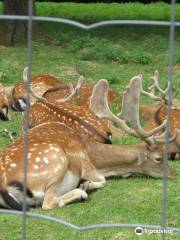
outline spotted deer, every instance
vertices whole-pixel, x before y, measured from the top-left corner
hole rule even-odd
[[[153,83],[149,88],[150,92],[144,91],[145,90],[141,89],[142,94],[143,94],[151,98],[152,99],[157,101],[158,102],[154,105],[151,105],[145,104],[141,106],[140,110],[141,118],[142,116],[145,120],[149,120],[152,121],[152,119],[156,117],[158,111],[158,115],[161,115],[161,111],[162,113],[162,118],[165,114],[164,115],[165,111],[167,114],[167,110],[168,100],[167,95],[169,87],[168,87],[164,90],[160,87],[159,82],[159,72],[156,70],[154,74],[151,78],[151,79],[153,82]],[[175,98],[176,94],[178,93],[179,89],[177,89],[177,90],[173,96],[172,102],[171,105],[172,105],[171,109],[172,111],[172,115],[173,115],[180,111],[180,101]],[[160,96],[155,95],[155,91],[158,91],[160,94]],[[156,123],[153,121],[155,125],[156,126]],[[152,129],[154,126],[154,125],[152,125]],[[175,118],[176,118],[176,116],[172,117]]]
[[[68,127],[57,122],[44,123],[33,128],[29,131],[29,151],[27,157],[27,185],[26,198],[28,208],[41,204],[43,209],[52,209],[58,207],[62,207],[70,203],[88,198],[86,191],[104,187],[106,182],[105,177],[117,175],[126,177],[134,173],[149,175],[157,178],[163,176],[163,171],[162,154],[159,150],[162,150],[162,145],[158,145],[158,142],[162,142],[160,138],[154,136],[154,134],[163,128],[165,123],[149,132],[144,132],[140,125],[138,117],[138,112],[140,92],[141,78],[137,76],[132,79],[123,96],[123,106],[121,118],[116,117],[109,109],[107,102],[108,82],[102,79],[95,87],[91,100],[91,108],[101,117],[111,118],[114,121],[130,134],[140,138],[145,142],[139,144],[126,146],[114,145],[107,145],[89,140]],[[3,207],[21,210],[22,206],[23,196],[22,192],[23,188],[23,163],[24,149],[23,138],[21,137],[3,151],[0,156],[0,203]],[[177,173],[170,167],[168,167],[168,177],[175,177]],[[129,127],[126,122],[128,120],[132,127]],[[80,180],[84,181],[79,186]],[[169,140],[173,141],[174,136]]]
[[[58,104],[58,102],[62,103],[62,99],[65,98],[65,100],[74,105],[80,105],[75,110],[81,114],[81,112],[89,112],[89,108],[85,109],[87,104],[89,101],[89,97],[92,92],[93,85],[82,85],[81,83],[81,88],[75,89],[79,91],[75,91],[74,86],[70,86],[63,83],[53,76],[49,75],[39,75],[31,78],[30,83],[32,90],[32,95],[30,98],[30,105],[33,106],[37,99],[44,98],[53,103]],[[13,110],[18,111],[25,111],[27,106],[27,92],[24,85],[23,80],[17,84],[13,90],[13,94],[12,94],[14,102],[12,106]],[[111,134],[114,138],[122,135],[122,131],[114,126],[110,123],[106,121],[106,125],[108,125],[110,129]],[[109,92],[109,100],[111,101],[115,98],[115,93],[111,90]],[[34,118],[31,113],[31,123],[33,127],[37,123],[32,119]],[[66,99],[66,97],[69,93],[70,98]],[[51,93],[55,93],[55,95],[51,95]],[[89,113],[90,117],[93,114]],[[82,104],[84,101],[84,107]],[[82,107],[82,111],[81,111],[80,107]],[[87,118],[86,121],[90,121]],[[50,98],[48,97],[50,93]],[[61,99],[61,101],[58,100]],[[84,119],[85,121],[85,116]]]
[[[82,108],[82,109],[86,109],[89,110],[89,107],[90,99],[93,89],[94,85],[92,84],[83,84],[78,92],[78,93],[68,102],[74,105],[76,105]],[[56,89],[51,89],[45,92],[43,96],[45,98],[50,102],[53,103],[58,104],[58,99],[63,97],[69,94],[70,90],[68,86],[66,85],[63,86]],[[111,89],[109,87],[108,94],[108,102],[111,104],[115,103],[115,99],[116,101],[119,97],[119,101],[121,99],[120,95]],[[123,131],[122,131],[114,126],[110,121],[108,122],[106,121],[109,126],[110,129],[112,134],[112,137],[120,137],[123,135]],[[115,104],[116,110],[119,110],[119,105],[117,104]]]
[[[81,87],[83,81],[83,77],[80,77],[78,82],[76,86],[72,91],[68,97],[59,99],[56,104],[50,103],[44,98],[34,93],[30,87],[30,91],[33,96],[39,100],[30,107],[29,116],[29,127],[32,128],[38,125],[46,122],[50,122],[57,121],[64,124],[78,132],[78,133],[86,136],[91,139],[104,143],[111,143],[111,132],[106,123],[101,119],[99,119],[88,109],[84,107],[80,107],[69,102],[69,100],[75,96]],[[23,72],[23,77],[25,84],[28,80],[28,70],[26,67]],[[23,122],[26,120],[24,118]]]
[[[154,81],[152,86],[151,86],[148,88],[152,91],[150,93],[146,92],[145,94],[151,98],[159,101],[160,102],[153,107],[153,111],[151,113],[151,118],[147,125],[146,130],[150,130],[152,127],[152,129],[157,126],[161,124],[167,116],[168,106],[167,107],[168,101],[167,97],[168,87],[164,90],[160,88],[159,83],[159,75],[158,71],[155,71],[154,76],[150,78]],[[170,131],[175,133],[176,129],[180,129],[180,101],[174,98],[173,97],[171,105],[170,118]],[[159,98],[159,96],[155,96],[155,90],[157,89],[161,95]],[[175,96],[178,91],[175,91],[177,92],[173,95]]]
[[[9,107],[11,103],[10,102],[11,98],[10,97],[12,89],[11,87],[5,87],[1,85],[0,86],[0,119],[4,121],[10,120]]]
[[[64,83],[55,77],[50,75],[45,74],[43,74],[32,77],[30,80],[30,83],[31,87],[35,93],[41,96],[48,90],[51,89],[59,87],[64,86]],[[27,106],[27,91],[26,89],[23,81],[20,81],[13,89],[12,93],[13,103],[12,108],[16,111],[25,111]],[[32,95],[30,99],[30,104],[32,105],[35,103],[36,99]]]
[[[76,105],[84,107],[89,108],[90,97],[91,97],[94,85],[95,84],[83,84],[81,87],[81,88],[74,98],[71,99],[71,103],[75,104]],[[43,96],[45,98],[50,102],[54,103],[54,102],[58,101],[58,99],[63,97],[69,94],[70,89],[69,88],[67,85],[55,89],[51,89],[45,92]],[[118,93],[117,93],[111,89],[109,89],[108,94],[108,102],[110,103],[112,103],[119,97]]]
[[[143,93],[153,99],[158,101],[158,103],[152,106],[146,105],[143,106],[144,115],[149,119],[145,127],[145,130],[148,131],[162,124],[163,121],[167,118],[168,106],[167,107],[168,101],[167,97],[168,87],[164,90],[159,86],[159,75],[158,71],[155,71],[154,76],[151,77],[152,81],[153,79],[153,83],[149,88],[150,92],[146,92],[142,90]],[[174,98],[172,99],[170,114],[170,129],[171,133],[174,133],[178,128],[180,131],[180,101]],[[180,141],[176,141],[177,146],[178,146],[175,150],[175,152],[172,152],[171,159],[175,159],[176,155],[180,153]],[[160,93],[160,97],[155,95],[156,90]],[[174,97],[178,93],[179,89],[178,88],[174,95]]]

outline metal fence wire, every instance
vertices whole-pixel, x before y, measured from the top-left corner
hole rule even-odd
[[[64,225],[74,230],[81,231],[96,229],[101,228],[133,228],[140,227],[146,229],[157,230],[161,230],[161,239],[163,240],[167,239],[168,230],[175,233],[180,232],[180,228],[167,227],[167,191],[168,187],[167,172],[167,163],[168,141],[169,136],[168,132],[170,125],[170,120],[171,104],[173,88],[173,76],[174,54],[174,49],[175,27],[180,27],[180,22],[176,22],[175,18],[176,14],[176,1],[174,0],[171,1],[171,17],[170,21],[148,21],[126,20],[115,20],[103,21],[88,25],[83,24],[78,22],[67,19],[48,17],[41,17],[33,16],[32,13],[33,0],[29,0],[29,5],[28,16],[0,15],[0,20],[18,20],[16,21],[25,20],[28,22],[28,37],[27,46],[28,50],[27,57],[27,64],[29,71],[28,81],[26,85],[27,90],[29,90],[29,80],[31,75],[32,57],[32,21],[44,21],[60,23],[71,25],[75,26],[82,29],[87,30],[107,25],[130,25],[161,26],[169,26],[170,29],[169,34],[169,70],[168,81],[169,85],[168,98],[169,99],[168,104],[167,123],[165,133],[165,144],[163,161],[164,171],[163,185],[162,206],[162,216],[161,225],[131,224],[123,224],[119,223],[107,224],[97,224],[85,226],[79,226],[70,223],[66,221],[49,216],[45,215],[28,212],[26,210],[26,197],[25,197],[27,178],[27,168],[28,140],[28,136],[29,106],[25,113],[25,117],[24,140],[24,149],[25,147],[24,156],[24,192],[23,207],[23,211],[16,211],[12,210],[0,209],[1,213],[17,215],[22,215],[22,240],[26,239],[26,223],[27,217],[30,217],[47,220],[59,224]]]

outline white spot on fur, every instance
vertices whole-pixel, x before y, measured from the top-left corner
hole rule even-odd
[[[10,166],[14,168],[16,167],[16,164],[15,163],[11,163]]]

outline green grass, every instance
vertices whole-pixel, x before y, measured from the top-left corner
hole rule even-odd
[[[33,63],[32,70],[33,74],[44,73],[50,73],[55,75],[65,81],[77,81],[79,73],[84,74],[87,81],[91,81],[95,82],[101,78],[106,78],[112,87],[122,93],[123,89],[128,83],[131,77],[142,72],[144,80],[144,88],[149,85],[149,78],[155,69],[160,70],[161,83],[164,87],[167,82],[167,68],[169,60],[168,41],[169,32],[168,28],[140,27],[104,27],[96,30],[88,31],[84,31],[62,25],[46,23],[47,24],[39,24],[39,34],[33,42]],[[90,193],[88,201],[69,205],[65,208],[48,211],[43,211],[39,209],[32,210],[32,212],[45,214],[69,221],[80,226],[98,223],[131,223],[160,224],[162,211],[162,181],[140,176],[136,176],[128,179],[114,178],[108,180],[106,188]],[[134,230],[114,229],[101,229],[84,232],[76,232],[66,227],[38,219],[28,218],[27,225],[27,239],[50,240],[72,240],[76,239],[81,240],[127,240],[131,239],[154,240],[159,240],[162,236],[155,234],[146,234],[142,237],[138,237],[134,234]],[[27,48],[22,46],[8,47],[0,46],[0,57],[1,61],[0,70],[0,83],[8,85],[17,83],[22,77],[22,71],[27,61]],[[168,182],[168,205],[167,216],[168,226],[175,227],[180,227],[179,205],[180,193],[180,176],[175,179]],[[21,217],[0,214],[0,240],[16,240],[21,239]],[[0,122],[0,129],[6,128],[21,133],[21,118],[20,113],[13,113],[11,122]],[[175,57],[176,67],[179,67],[180,61],[180,33],[177,28],[175,43]],[[10,140],[5,136],[0,137],[0,150],[4,150]],[[122,144],[134,143],[134,139],[129,137],[123,139],[115,140],[115,143]],[[179,83],[180,72],[177,68],[173,84],[177,87]],[[175,240],[179,238],[178,234],[168,235],[168,240]],[[178,161],[171,163],[180,173],[180,165]],[[143,98],[143,101],[148,101],[148,99]]]
[[[120,19],[124,20],[125,19],[148,20],[170,20],[170,9],[171,9],[169,4],[161,3],[154,3],[145,5],[141,3],[132,3],[120,4],[116,3],[108,4],[103,3],[99,4],[88,4],[66,3],[56,3],[48,2],[46,3],[36,2],[37,14],[39,16],[45,16],[58,17],[67,18],[87,23],[91,23],[96,21],[105,20]],[[180,4],[176,4],[176,19],[180,21]],[[2,11],[2,4],[0,1],[0,14]]]

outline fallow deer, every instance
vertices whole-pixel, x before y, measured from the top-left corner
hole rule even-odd
[[[140,137],[146,143],[127,146],[110,145],[106,145],[89,140],[66,126],[56,122],[45,123],[33,128],[29,132],[29,149],[27,162],[28,166],[27,171],[27,206],[31,207],[41,203],[43,209],[51,209],[57,207],[61,207],[69,203],[79,200],[87,198],[86,190],[105,187],[105,176],[120,175],[126,177],[134,173],[149,175],[153,177],[163,177],[163,172],[162,153],[158,151],[157,143],[158,139],[152,135],[162,129],[165,123],[149,132],[144,132],[139,123],[138,112],[140,92],[141,78],[137,76],[133,78],[124,95],[123,102],[122,119],[117,118],[109,109],[107,103],[107,82],[103,80],[95,86],[91,100],[91,106],[98,116],[110,118],[117,123],[129,133]],[[19,138],[4,151],[0,156],[0,204],[4,207],[9,208],[22,209],[23,193],[22,195],[23,185],[23,163],[24,149],[23,138]],[[172,168],[168,167],[168,177],[175,177],[175,172]],[[132,129],[126,124],[126,120],[131,123]],[[86,181],[77,188],[80,180]],[[102,96],[102,90],[104,94],[103,97],[95,95],[99,92]]]
[[[29,127],[32,128],[38,125],[46,122],[50,122],[57,121],[64,124],[73,129],[79,133],[97,141],[105,143],[111,143],[111,134],[110,130],[107,125],[103,120],[97,118],[89,109],[82,107],[78,106],[68,102],[72,98],[74,97],[81,87],[83,80],[81,76],[76,87],[74,88],[69,96],[58,100],[58,103],[55,104],[47,102],[47,99],[41,97],[34,93],[30,87],[30,93],[36,98],[40,100],[30,107],[29,120]],[[23,72],[23,79],[25,83],[28,81],[28,68],[25,68]]]
[[[159,82],[159,72],[156,70],[151,78],[151,79],[153,82],[153,83],[149,88],[150,92],[147,92],[142,89],[141,90],[142,93],[147,96],[154,100],[158,101],[155,105],[151,105],[145,104],[140,107],[140,111],[141,117],[145,119],[145,120],[149,120],[151,121],[153,117],[155,117],[157,111],[160,113],[162,109],[162,112],[167,112],[167,106],[168,102],[167,95],[169,87],[168,87],[164,90],[160,87]],[[172,107],[170,108],[174,111],[172,112],[179,111],[180,111],[180,101],[175,98],[176,94],[178,93],[179,89],[177,89],[177,90],[173,96],[172,103],[171,102]],[[155,91],[157,90],[160,94],[160,96],[155,95]]]
[[[89,109],[89,103],[90,99],[93,89],[94,85],[93,84],[89,84],[87,85],[83,84],[77,94],[68,102],[74,105],[76,105],[84,109]],[[68,86],[65,85],[56,89],[51,89],[45,92],[43,96],[43,97],[47,99],[48,101],[49,102],[57,104],[58,103],[58,99],[63,97],[67,95],[68,94],[70,90]],[[112,134],[112,137],[119,137],[123,135],[123,131],[117,128],[110,122],[108,122],[106,121],[109,126],[110,129]],[[108,92],[108,101],[111,105],[112,104],[116,101],[115,100],[119,98],[119,100],[121,99],[120,95],[111,89],[109,89]],[[116,110],[119,110],[119,106],[120,105],[116,104]]]
[[[45,75],[41,74],[43,75],[38,75],[31,78],[30,83],[31,87],[35,93],[41,96],[49,89],[51,89],[63,86],[65,84],[55,77],[50,75]],[[13,105],[12,106],[14,110],[19,111],[23,111],[26,109],[27,105],[27,92],[23,81],[20,81],[14,88],[12,92],[13,101]],[[31,96],[30,103],[31,105],[35,103],[36,99],[32,97]]]
[[[10,120],[10,116],[8,111],[9,109],[9,103],[6,93],[5,88],[2,86],[0,86],[0,119],[4,121],[9,120]]]
[[[30,81],[33,92],[36,96],[30,98],[30,104],[31,106],[36,102],[37,98],[41,97],[45,98],[50,102],[58,104],[59,99],[61,99],[65,97],[69,94],[71,95],[74,91],[73,87],[71,87],[68,85],[64,84],[54,77],[49,75],[41,75],[33,77],[32,77]],[[12,96],[13,94],[14,103],[12,106],[15,111],[25,111],[25,110],[27,106],[27,93],[25,89],[24,83],[21,81],[21,82],[17,84],[15,88],[14,87]],[[94,85],[81,85],[81,87],[77,93],[73,95],[75,97],[67,99],[69,103],[81,106],[81,107],[89,109],[90,108],[86,105],[89,104],[89,98],[92,92],[93,86]],[[109,122],[106,121],[109,126],[110,129],[113,136],[114,137],[118,137],[122,135],[122,131],[114,126]],[[111,103],[118,95],[114,91],[110,90],[109,91],[108,98]]]
[[[90,97],[91,97],[94,85],[95,84],[83,84],[81,87],[81,88],[74,98],[71,99],[71,103],[75,104],[76,105],[88,108],[89,106]],[[56,89],[51,89],[45,92],[43,96],[44,97],[50,102],[54,103],[54,102],[58,101],[58,99],[68,95],[70,90],[68,86],[63,86]],[[113,103],[113,101],[119,97],[118,93],[117,93],[111,89],[109,89],[108,94],[108,101],[109,103]]]

